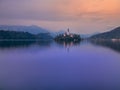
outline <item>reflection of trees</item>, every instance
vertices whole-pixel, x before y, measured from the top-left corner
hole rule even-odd
[[[70,48],[71,47],[75,46],[80,45],[80,41],[56,41],[56,43],[63,47],[65,47],[67,50],[68,52]]]
[[[66,46],[70,46],[77,45],[81,42],[79,41],[56,41],[58,44],[63,45],[66,47]]]
[[[38,41],[32,40],[34,41],[0,41],[0,48],[11,48],[18,47],[16,48],[23,47],[29,47],[31,45],[35,45],[33,44],[40,46],[41,47],[46,46],[50,46],[50,45],[52,41],[51,40],[45,41]]]
[[[116,52],[120,52],[120,41],[116,41],[108,40],[91,40],[91,41],[93,44],[102,46],[110,48],[113,50],[118,51]]]

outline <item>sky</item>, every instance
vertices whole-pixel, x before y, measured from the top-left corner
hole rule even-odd
[[[61,30],[67,30],[69,27],[71,32],[80,33],[87,33],[85,34],[92,33],[103,32],[108,31],[119,26],[120,26],[120,0],[0,0],[0,25],[37,25],[41,27],[45,28],[49,30],[56,31],[54,32]]]

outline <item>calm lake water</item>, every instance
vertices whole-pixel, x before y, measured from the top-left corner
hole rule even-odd
[[[74,44],[73,42],[67,44],[65,43],[57,43],[50,41],[44,41],[38,42],[30,41],[32,42],[22,41],[0,41],[0,90],[120,90],[120,42],[93,42],[83,41],[79,43]]]

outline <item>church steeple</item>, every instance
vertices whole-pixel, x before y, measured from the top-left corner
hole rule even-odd
[[[70,31],[68,27],[67,31],[67,35],[70,35]]]

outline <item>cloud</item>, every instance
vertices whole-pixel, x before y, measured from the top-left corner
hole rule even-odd
[[[60,0],[62,1],[54,0],[20,0],[1,0],[2,3],[0,5],[0,18],[24,19],[41,20],[56,21],[56,20],[60,21],[71,20],[78,20],[82,18],[92,19],[99,20],[107,17],[107,16],[115,14],[119,12],[120,8],[118,5],[118,0],[75,0],[77,1],[71,0]]]
[[[120,0],[0,0],[0,17],[1,23],[3,22],[7,24],[8,23],[17,24],[19,23],[30,24],[30,21],[33,25],[34,23],[38,25],[40,25],[39,24],[47,27],[48,26],[52,29],[67,27],[68,26],[72,28],[76,29],[76,31],[79,31],[79,28],[82,28],[83,30],[87,30],[88,27],[93,27],[97,28],[95,30],[101,27],[105,28],[108,25],[106,24],[115,25],[119,25],[120,23],[120,4],[119,6]],[[91,28],[91,32],[93,29],[94,28]]]

